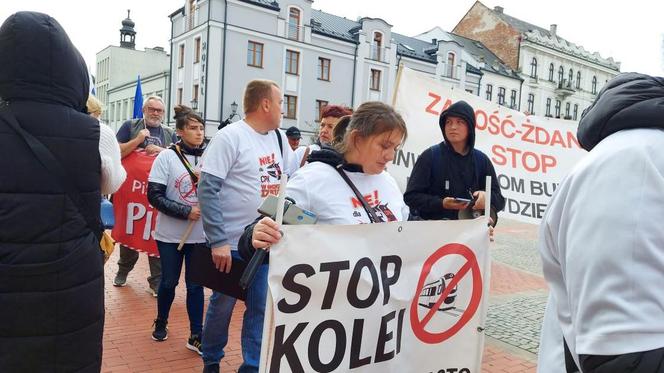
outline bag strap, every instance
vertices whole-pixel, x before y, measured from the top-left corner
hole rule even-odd
[[[372,224],[373,223],[377,223],[382,221],[376,214],[372,208],[367,203],[362,195],[348,176],[342,168],[342,164],[338,164],[335,168],[348,185],[352,190],[361,203],[367,214]]]
[[[279,129],[274,129],[275,133],[277,136],[279,147],[282,158],[282,159],[284,158],[284,154],[283,141],[280,134]]]
[[[173,150],[189,174],[191,179],[194,190],[196,190],[199,182],[199,177],[193,172],[193,168],[190,163],[182,153],[180,148],[178,144],[174,143],[169,146],[169,149]]]
[[[45,145],[20,126],[7,101],[0,104],[0,118],[4,120],[15,132],[21,136],[39,162],[45,167],[47,171],[53,174],[59,181],[68,196],[76,206],[80,215],[82,216],[89,228],[98,240],[100,240],[102,232],[101,226],[97,227],[87,219],[81,208],[83,199],[78,191],[67,176],[67,174],[61,164],[45,146]]]

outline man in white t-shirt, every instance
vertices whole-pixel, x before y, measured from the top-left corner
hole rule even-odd
[[[237,250],[237,242],[245,227],[258,216],[257,209],[266,195],[277,195],[282,171],[290,175],[296,168],[294,154],[282,132],[278,130],[282,115],[282,94],[277,84],[266,80],[253,80],[246,86],[243,102],[245,119],[226,126],[217,133],[209,144],[202,162],[202,174],[198,193],[205,233],[210,243],[213,261],[218,269],[228,273],[236,261],[241,260]],[[240,368],[241,372],[257,372],[259,363],[265,302],[267,291],[267,265],[263,264],[259,269],[253,282],[248,288],[242,331],[242,350],[244,362]],[[214,291],[208,307],[203,330],[202,347],[205,372],[219,372],[219,362],[224,355],[224,348],[228,340],[228,328],[236,299]]]
[[[577,136],[582,147],[591,152],[578,163],[556,190],[541,224],[539,247],[543,265],[543,272],[551,291],[542,331],[538,373],[558,373],[566,363],[568,372],[577,371],[575,365],[584,373],[651,373],[664,372],[664,293],[660,287],[664,280],[664,230],[661,226],[664,211],[664,79],[628,72],[618,76],[607,83],[591,106],[582,115]],[[564,354],[563,337],[569,350]]]

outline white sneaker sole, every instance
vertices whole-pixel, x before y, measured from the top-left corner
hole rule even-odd
[[[151,336],[152,340],[159,342],[164,341],[168,339],[168,335],[163,339],[158,339],[153,336]]]
[[[201,356],[202,356],[202,351],[201,351],[194,346],[188,343],[186,344],[186,348],[190,350],[195,352]]]

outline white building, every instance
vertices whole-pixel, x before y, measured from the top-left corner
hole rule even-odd
[[[138,76],[141,75],[141,85],[144,98],[153,95],[161,96],[166,100],[168,96],[169,65],[170,57],[161,47],[147,48],[143,51],[135,50],[135,38],[134,23],[128,16],[122,23],[121,36],[121,46],[108,46],[96,54],[96,89],[97,97],[104,106],[102,121],[106,123],[116,131],[124,121],[133,118],[133,105]]]

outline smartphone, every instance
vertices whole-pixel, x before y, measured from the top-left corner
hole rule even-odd
[[[459,198],[455,197],[453,198],[455,202],[465,203],[469,203],[473,200],[465,198]]]

